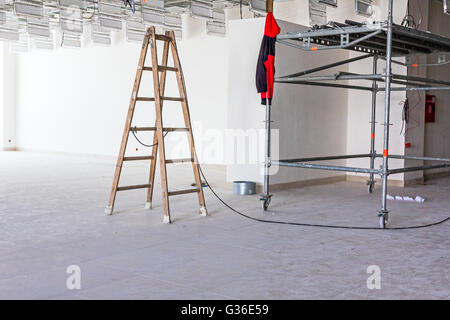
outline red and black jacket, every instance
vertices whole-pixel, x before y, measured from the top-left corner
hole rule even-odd
[[[270,11],[266,17],[264,36],[262,41],[257,65],[256,76],[256,82],[257,92],[261,94],[261,104],[266,105],[266,99],[269,99],[269,104],[271,104],[273,94],[274,76],[275,71],[274,67],[275,49],[276,35],[280,33],[280,29],[272,13]]]

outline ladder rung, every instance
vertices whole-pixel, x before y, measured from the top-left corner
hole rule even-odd
[[[161,100],[172,101],[184,101],[184,98],[178,97],[161,97]],[[155,99],[154,97],[138,97],[137,96],[136,101],[147,101],[151,102],[156,100]]]
[[[171,71],[178,72],[178,68],[166,66],[158,65],[158,70],[159,72],[166,71]],[[143,67],[143,70],[146,71],[153,71],[153,68],[151,67]]]
[[[156,40],[165,41],[169,41],[169,42],[173,40],[171,38],[164,35],[162,35],[156,34],[155,36]]]
[[[154,158],[153,156],[132,156],[130,157],[125,157],[124,156],[123,161],[131,161],[146,160],[150,160]]]
[[[169,132],[176,131],[187,131],[185,132],[189,131],[189,128],[163,128],[163,131],[171,131]]]
[[[184,101],[184,98],[178,97],[161,97],[162,100],[171,101]]]
[[[155,131],[156,129],[156,127],[131,127],[130,130],[135,131]]]
[[[158,129],[155,127],[131,127],[130,130],[139,131],[155,131]],[[181,131],[189,131],[189,128],[181,128],[168,127],[161,129],[166,132]]]
[[[137,189],[149,188],[152,185],[148,184],[143,184],[139,185],[134,185],[119,187],[117,187],[117,191],[121,191]]]
[[[179,163],[194,162],[194,159],[192,158],[184,158],[180,159],[171,159],[164,161],[167,163]]]
[[[168,196],[180,195],[183,194],[194,193],[198,193],[200,190],[197,188],[193,189],[189,189],[176,191],[168,192]]]
[[[158,71],[169,71],[178,72],[178,68],[175,67],[165,66],[158,65]]]

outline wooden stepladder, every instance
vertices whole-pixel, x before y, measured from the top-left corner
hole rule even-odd
[[[201,183],[200,172],[195,149],[190,117],[185,85],[177,48],[174,31],[166,31],[165,35],[155,34],[155,27],[150,27],[145,34],[130,102],[120,149],[108,205],[105,210],[107,214],[112,214],[117,192],[126,190],[141,189],[148,189],[147,196],[146,208],[151,210],[157,159],[159,150],[159,158],[164,214],[163,223],[171,223],[169,203],[169,196],[191,193],[197,193],[201,215],[206,216],[207,212]],[[166,164],[180,163],[191,162],[195,179],[195,188],[168,192],[168,186]],[[143,160],[151,160],[149,182],[145,184],[126,186],[118,186],[124,161],[141,161]],[[164,137],[166,132],[187,132],[190,150],[190,158],[184,159],[166,159]],[[145,156],[125,156],[128,139],[131,130],[140,131],[154,131],[151,155]],[[156,118],[154,127],[131,127],[135,108],[137,101],[155,102]],[[176,101],[181,103],[185,126],[184,128],[171,128],[163,126],[162,109],[164,101]],[[138,96],[142,75],[146,71],[151,71],[153,75],[154,97],[142,97]],[[177,80],[180,97],[168,97],[164,96],[167,72],[175,72]],[[161,65],[158,64],[157,47],[157,41],[163,41],[164,45]],[[149,46],[150,47],[152,67],[145,66]],[[167,66],[170,48],[174,63],[173,67]]]

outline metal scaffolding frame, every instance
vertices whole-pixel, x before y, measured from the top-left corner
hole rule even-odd
[[[346,24],[330,23],[326,26],[316,27],[308,31],[287,33],[277,36],[277,42],[286,45],[306,51],[312,51],[336,49],[346,49],[364,53],[364,55],[303,71],[286,76],[275,78],[275,83],[284,83],[372,91],[372,96],[370,153],[366,154],[332,156],[279,160],[271,160],[271,106],[267,98],[265,125],[266,135],[264,177],[264,189],[261,201],[263,209],[267,210],[272,197],[269,188],[269,170],[272,165],[288,167],[361,173],[370,174],[367,183],[368,192],[372,194],[375,182],[375,175],[381,176],[382,190],[381,209],[378,213],[379,224],[380,228],[385,228],[388,220],[387,196],[388,176],[394,174],[431,169],[450,167],[450,159],[442,158],[395,155],[389,154],[390,101],[392,91],[429,91],[450,90],[450,81],[445,81],[394,74],[391,67],[393,63],[405,64],[392,59],[394,57],[400,57],[438,53],[450,53],[450,39],[436,35],[393,24],[393,0],[389,0],[387,21],[382,23],[362,24],[346,20]],[[373,74],[357,74],[342,72],[328,76],[311,76],[310,74],[371,57],[373,61]],[[375,127],[376,99],[377,93],[385,91],[383,155],[375,151]],[[370,158],[370,168],[362,168],[315,164],[310,162],[344,159]],[[389,158],[431,161],[438,161],[438,164],[420,166],[397,169],[389,169]],[[342,80],[368,80],[372,82],[372,86],[362,86],[337,83]],[[378,73],[377,68],[378,58],[386,61],[385,74]],[[382,158],[382,164],[379,170],[374,168],[376,158]],[[379,87],[378,82],[384,83],[384,87]],[[401,86],[392,88],[393,84]]]

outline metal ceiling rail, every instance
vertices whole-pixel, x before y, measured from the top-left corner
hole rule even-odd
[[[411,167],[395,169],[391,169],[387,171],[389,175],[393,174],[397,174],[409,172],[420,171],[433,169],[446,168],[450,168],[450,163],[444,163],[446,164],[427,165],[423,166]]]
[[[342,27],[334,29],[333,28],[325,29],[313,30],[301,32],[290,32],[283,35],[278,35],[277,40],[297,39],[304,38],[309,38],[326,36],[347,34],[362,33],[373,32],[378,30],[382,30],[386,28],[386,23],[375,23],[377,24],[358,26],[352,26]]]
[[[372,155],[368,154],[358,154],[354,155],[345,155],[333,156],[315,157],[307,158],[293,159],[281,160],[279,161],[286,162],[308,162],[319,161],[338,160],[343,159],[358,158],[362,158],[369,157]]]
[[[278,79],[289,78],[301,76],[313,73],[342,65],[347,64],[354,62],[374,56],[371,54],[365,54],[367,55],[363,55],[349,59],[344,60],[333,63],[327,65],[314,68],[296,73],[290,75],[279,77],[276,78]]]
[[[292,81],[316,81],[339,80],[384,80],[384,76],[380,74],[348,74],[344,72],[339,72],[335,74],[327,76],[315,76],[303,77],[287,78],[283,78],[279,80],[287,82]]]
[[[387,23],[363,24],[347,20],[345,24],[333,22],[334,27],[326,26],[322,26],[309,31],[297,32],[293,32],[277,36],[277,41],[284,44],[304,50],[310,50],[343,49],[348,48],[355,51],[363,51],[375,53],[379,55],[386,55],[387,29]],[[426,54],[444,52],[450,51],[450,39],[444,37],[398,25],[392,25],[392,37],[391,48],[395,56],[404,56],[412,54]],[[290,40],[303,41],[302,46],[285,40]]]
[[[427,91],[450,90],[450,82],[448,81],[402,75],[392,73],[392,63],[408,66],[401,62],[393,60],[393,56],[404,56],[421,54],[444,53],[450,53],[450,39],[437,35],[393,24],[393,0],[388,0],[388,21],[371,24],[360,24],[349,20],[344,24],[334,23],[333,27],[328,26],[316,27],[309,31],[293,32],[276,36],[278,43],[299,49],[309,51],[332,49],[345,49],[367,54],[298,72],[293,74],[275,78],[275,83],[296,84],[370,91],[372,95],[370,147],[370,154],[329,156],[284,160],[272,160],[270,151],[271,139],[270,134],[271,112],[271,106],[268,98],[266,106],[266,153],[264,169],[264,190],[261,200],[262,208],[266,211],[273,196],[269,193],[269,170],[272,165],[344,172],[364,173],[370,175],[367,184],[368,192],[372,194],[375,183],[375,175],[379,175],[381,179],[381,209],[378,213],[380,228],[385,228],[389,214],[387,207],[387,198],[388,176],[394,174],[431,169],[450,167],[450,159],[413,156],[389,155],[389,131],[390,127],[391,91]],[[333,75],[310,75],[317,72],[358,61],[373,56],[372,69],[372,74],[357,74],[346,72],[340,72]],[[383,128],[383,154],[378,154],[375,149],[376,119],[375,120],[377,95],[380,91],[385,93]],[[357,158],[370,158],[369,168],[363,168],[307,163],[317,161],[343,160]],[[396,169],[389,169],[389,159],[404,159],[445,162],[436,164]],[[349,81],[354,80],[367,80],[372,82],[372,86],[365,86],[344,84],[337,82],[339,80]],[[379,58],[384,59],[386,63],[383,75],[377,72]],[[382,158],[382,164],[379,170],[374,168],[376,158]],[[383,82],[385,87],[379,87],[377,82]],[[326,81],[336,81],[331,83]]]
[[[403,87],[397,87],[391,88],[391,91],[445,91],[450,90],[450,86],[446,87]],[[381,89],[378,91],[385,91],[385,89]]]
[[[339,166],[325,165],[317,165],[313,164],[296,162],[276,161],[272,161],[272,165],[273,164],[285,167],[294,167],[311,169],[315,169],[331,171],[345,172],[362,173],[367,173],[380,174],[380,170],[378,169],[372,169],[352,167]]]
[[[450,159],[448,158],[430,157],[414,156],[396,155],[389,155],[390,158],[397,159],[419,160],[426,161],[433,161],[450,162]],[[383,155],[381,154],[376,154],[376,157],[383,157]]]
[[[309,81],[294,81],[276,80],[275,83],[282,83],[293,84],[308,85],[313,86],[332,87],[339,88],[352,89],[357,90],[372,91],[372,87],[358,86],[352,85],[338,84],[321,82]]]
[[[357,44],[375,36],[381,33],[383,31],[379,30],[372,33],[366,35],[360,38],[354,40],[350,42],[348,41],[349,37],[341,37],[340,45],[315,46],[311,46],[312,42],[310,38],[303,38],[303,44],[302,46],[291,43],[284,40],[276,40],[279,42],[302,50],[309,51],[327,50],[338,49],[343,49],[351,47]]]
[[[345,81],[354,80],[368,80],[385,82],[385,75],[381,74],[357,74],[345,72],[339,72],[333,75],[301,77],[280,77],[275,79],[275,82],[284,83],[305,84],[305,82],[316,82],[319,87],[321,81],[336,81],[341,80]],[[400,91],[421,90],[447,90],[446,87],[434,87],[426,86],[426,83],[412,82],[409,79],[437,84],[450,85],[450,82],[414,77],[407,77],[400,75],[393,75],[391,78],[405,80],[407,81],[390,80],[392,84],[398,84],[406,87],[393,87],[392,90]],[[346,85],[344,88],[348,88],[361,89],[361,87],[354,87]],[[384,91],[384,88],[379,88],[378,91]],[[367,90],[372,90],[372,88],[364,87]],[[410,86],[417,87],[412,89]],[[324,84],[324,86],[328,86],[328,84]]]
[[[409,80],[417,81],[421,82],[437,84],[445,85],[450,86],[450,81],[437,80],[433,79],[418,77],[412,76],[408,76],[396,74],[391,75],[394,79]]]

